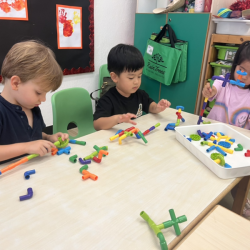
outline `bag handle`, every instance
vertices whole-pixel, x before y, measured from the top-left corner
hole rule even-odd
[[[94,98],[93,96],[93,92],[94,94],[97,90],[98,91],[103,89],[102,88],[98,89],[94,91],[90,94],[91,99],[95,101],[98,101],[100,99],[98,97]]]
[[[175,45],[173,45],[177,42],[177,38],[174,31],[169,24],[168,24],[164,25],[164,26],[160,32],[154,40],[154,41],[159,43],[160,41],[167,32],[167,30],[169,35],[171,46],[171,47],[175,48]]]

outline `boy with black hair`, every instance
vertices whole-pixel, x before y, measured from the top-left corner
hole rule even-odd
[[[108,68],[111,78],[116,84],[116,86],[109,89],[109,90],[98,102],[94,116],[94,126],[96,130],[109,129],[118,124],[124,122],[136,125],[132,118],[136,118],[141,116],[143,111],[147,113],[158,113],[163,111],[171,105],[169,101],[161,99],[158,104],[153,101],[145,91],[139,89],[141,82],[141,78],[144,65],[144,61],[141,53],[136,47],[129,45],[119,44],[110,50],[108,57]]]

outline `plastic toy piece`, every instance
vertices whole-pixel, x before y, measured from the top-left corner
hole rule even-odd
[[[234,151],[232,149],[228,149],[218,145],[214,144],[210,142],[204,141],[202,141],[201,144],[202,146],[206,145],[210,146],[214,146],[213,145],[218,147],[222,149],[223,151],[228,153],[233,154]]]
[[[93,158],[93,157],[98,155],[98,152],[96,151],[91,154],[85,157],[84,156],[84,160],[94,159]],[[108,150],[108,147],[106,146],[101,147],[100,149],[104,150]]]
[[[250,150],[246,150],[248,151],[244,154],[245,156],[246,157],[250,157]]]
[[[33,154],[29,155],[25,157],[14,163],[13,163],[2,169],[1,168],[0,174],[1,176],[1,174],[10,170],[30,160],[39,156],[39,154]],[[57,145],[61,146],[60,145],[60,141],[58,141],[53,144],[58,147]],[[65,140],[63,143],[67,145],[68,144],[68,140]],[[60,137],[57,139],[59,140],[62,138]]]
[[[141,131],[138,131],[139,136],[141,137],[145,144],[149,142],[145,139],[145,138]]]
[[[153,126],[144,132],[143,133],[144,136],[151,132],[151,131],[155,129],[155,128],[160,126],[160,123],[158,123],[154,126]],[[137,132],[136,135],[137,139],[140,139],[141,138],[139,134]]]
[[[218,157],[218,155],[221,155],[219,156],[224,157],[222,154],[218,153],[212,153],[210,156],[210,157],[212,160],[216,160]]]
[[[69,146],[65,148],[60,148],[62,149],[58,150],[57,155],[60,155],[64,153],[68,155],[70,154],[71,147]]]
[[[69,143],[81,145],[85,146],[86,144],[86,142],[84,141],[70,140],[69,139]]]
[[[187,141],[188,139],[191,143],[192,139],[191,138],[187,138]]]
[[[100,150],[98,154],[98,158],[101,159],[102,159],[103,155],[106,155],[110,154],[106,151],[102,150]]]
[[[203,118],[203,114],[205,110],[207,104],[208,98],[205,98],[204,101],[200,115],[197,123],[199,125],[202,121],[203,123],[202,116]]]
[[[115,135],[116,135],[122,132],[124,130],[118,130]]]
[[[81,174],[83,174],[83,170],[88,170],[88,165],[83,165],[85,166],[82,166],[79,170]]]
[[[90,178],[95,181],[98,179],[98,176],[95,175],[86,170],[82,170],[82,175],[83,173],[82,179],[85,180],[89,178]]]
[[[235,140],[233,138],[232,140],[234,140],[234,142],[232,141],[231,140],[231,138],[229,137],[224,141],[230,144],[231,145],[235,142]]]
[[[195,141],[200,141],[201,139],[202,138],[198,135],[196,134],[192,134],[191,133],[190,138]]]
[[[227,155],[219,146],[216,146],[215,149],[224,156],[228,156]]]
[[[229,139],[229,141],[233,142],[234,143],[235,143],[235,139]]]
[[[214,146],[212,146],[205,151],[209,153],[211,152],[211,151],[216,149],[216,146],[212,145]]]
[[[61,137],[58,137],[58,141],[53,144],[58,148],[63,148],[67,146],[69,142],[69,140],[67,139],[63,141],[62,141]]]
[[[167,228],[174,226],[174,230],[175,230],[177,236],[179,236],[181,233],[180,229],[178,224],[187,221],[187,219],[185,215],[181,216],[177,218],[176,217],[173,209],[170,209],[169,211],[171,219],[171,220],[161,223],[163,224],[156,225],[154,221],[143,211],[140,214],[140,215],[149,225],[154,232],[157,237],[158,237],[160,241],[160,245],[162,250],[168,250],[167,244],[163,235],[161,231],[162,229]]]
[[[76,155],[74,155],[69,158],[70,162],[75,163],[77,162],[77,157],[79,156]]]
[[[58,150],[57,148],[51,148],[51,155],[53,155],[53,156],[57,154]]]
[[[225,164],[225,161],[223,156],[219,154],[218,153],[217,157],[218,158],[213,161],[222,166],[226,165]]]
[[[27,199],[31,199],[33,195],[33,191],[32,188],[28,188],[27,191],[27,195],[21,196],[19,197],[20,201],[27,200]]]
[[[31,171],[26,171],[24,174],[25,179],[29,179],[31,174],[35,174],[36,173],[35,170],[29,170]]]
[[[224,81],[223,82],[222,87],[225,87],[226,85],[230,80],[229,77],[230,79],[230,73],[227,73],[225,76],[225,78],[218,76],[213,76],[212,79],[213,81],[217,79],[220,80]]]
[[[221,141],[217,144],[219,145],[226,148],[230,148],[231,146],[232,145],[228,142],[225,141]]]
[[[211,137],[213,134],[213,132],[208,133],[210,134],[205,134],[204,132],[204,137],[205,135],[204,140],[206,141],[211,138]]]
[[[237,144],[238,147],[233,149],[236,151],[243,151],[243,146],[241,144]]]
[[[84,160],[81,158],[79,158],[79,162],[83,165],[87,164],[91,164],[91,160]]]
[[[241,82],[239,81],[241,80],[235,80],[237,81],[231,80],[230,79],[230,83],[233,85],[235,85],[241,87],[245,87],[245,84]],[[238,71],[237,70],[237,72],[238,72]]]
[[[123,144],[122,143],[122,140],[126,138],[128,136],[126,134],[122,135],[119,139],[119,145]]]
[[[232,168],[229,164],[225,163],[224,167],[227,168]]]
[[[197,130],[197,134],[202,138],[206,137],[202,134],[201,130]]]
[[[175,127],[169,124],[165,127],[164,131],[165,130],[166,131],[170,130],[174,130],[175,132]]]
[[[124,133],[124,131],[128,131],[128,132],[134,129],[135,129],[135,127],[131,127],[119,133],[114,136],[110,137],[109,139],[112,141],[119,137],[121,137]]]
[[[206,124],[211,124],[211,121],[204,121],[201,123]]]
[[[100,159],[95,156],[91,159],[97,163],[100,163],[101,161],[101,159]]]
[[[140,215],[149,225],[154,232],[157,237],[158,237],[160,241],[160,245],[162,250],[168,250],[168,247],[164,237],[161,231],[151,218],[145,213],[147,212],[142,211],[140,214]]]

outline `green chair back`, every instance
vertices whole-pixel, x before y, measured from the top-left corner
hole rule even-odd
[[[78,134],[74,137],[70,135],[70,139],[74,139],[91,133],[95,132],[93,125],[93,116],[92,103],[88,91],[83,88],[70,88],[68,89],[60,90],[53,95],[51,99],[52,104],[53,116],[53,134],[59,132],[68,133],[67,128],[70,123],[74,123],[78,128]]]
[[[101,88],[103,83],[103,77],[110,77],[110,74],[107,68],[107,64],[105,64],[101,66],[99,70],[99,83],[98,88]],[[98,96],[100,99],[100,91],[98,91]]]

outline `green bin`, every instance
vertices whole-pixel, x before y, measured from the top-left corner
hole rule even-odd
[[[218,64],[214,62],[211,62],[210,64],[214,69],[214,75],[219,76],[219,75],[223,75],[225,78],[226,73],[230,73],[231,71],[231,67],[233,66]]]
[[[218,59],[230,61],[233,61],[236,53],[238,49],[238,47],[223,46],[219,45],[215,45],[214,47],[218,50]]]

